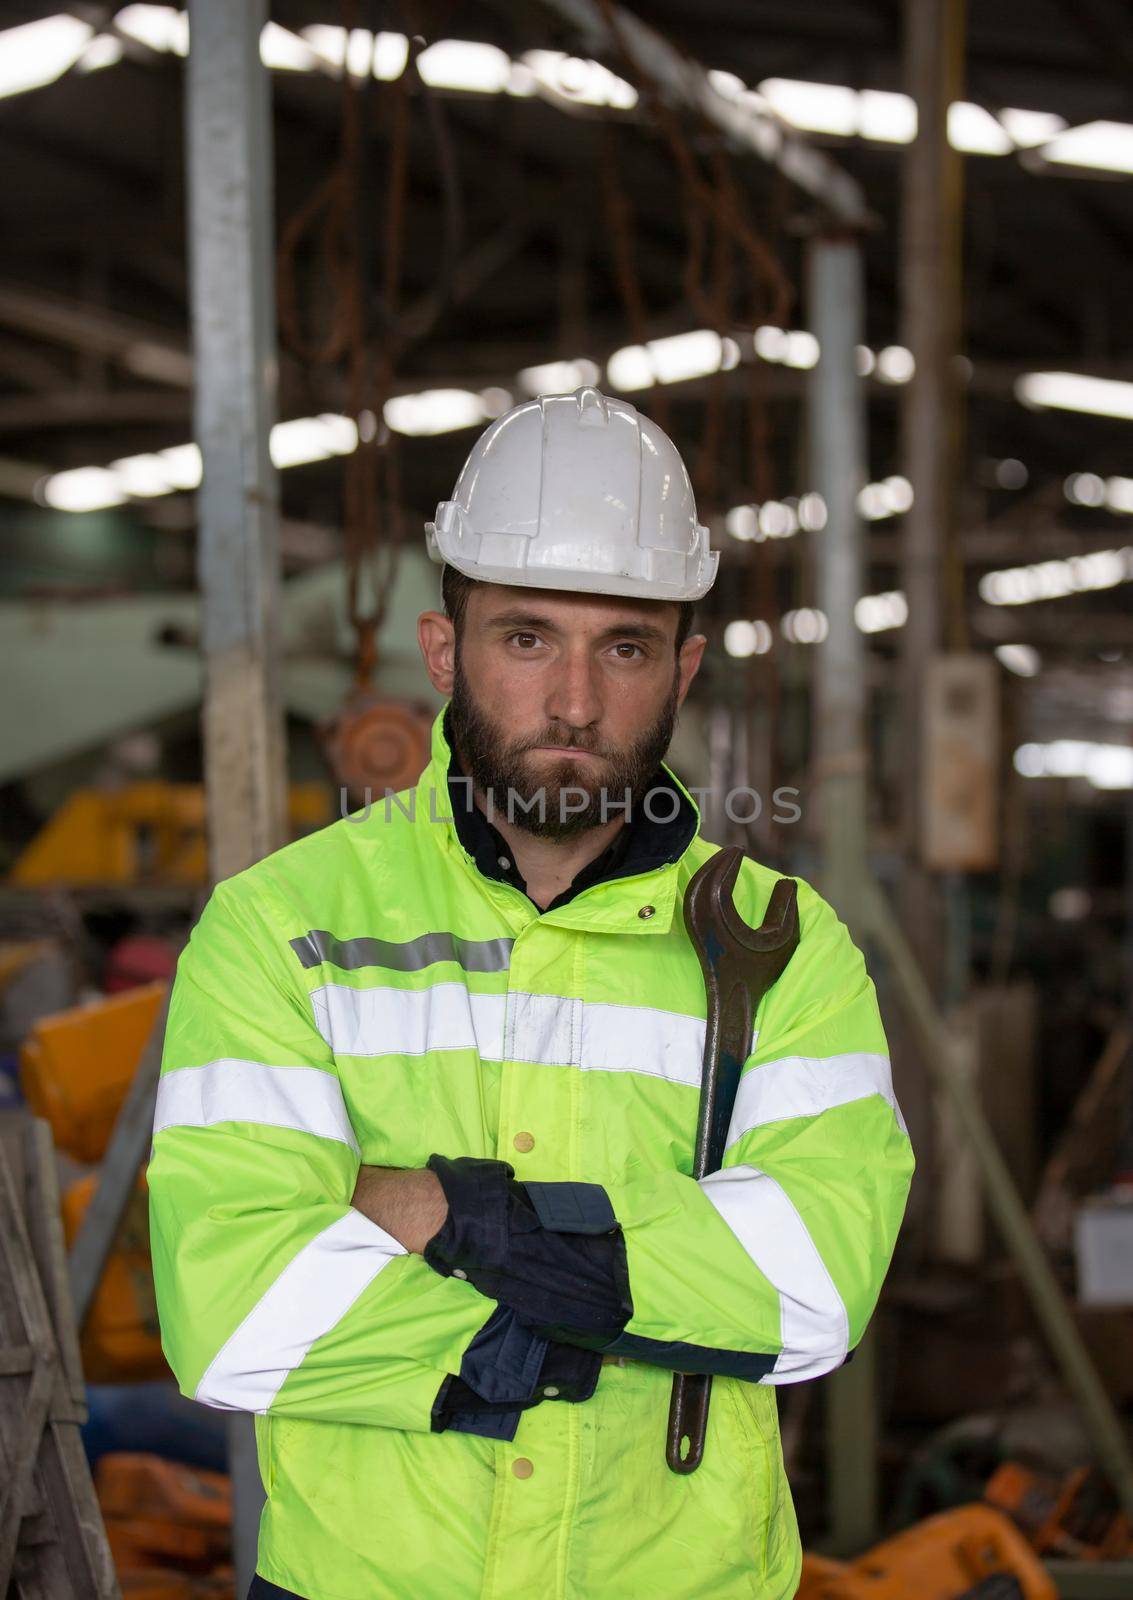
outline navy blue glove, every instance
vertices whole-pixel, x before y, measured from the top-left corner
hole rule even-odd
[[[522,1412],[547,1400],[586,1401],[597,1387],[602,1358],[598,1353],[546,1341],[522,1326],[511,1309],[499,1305],[465,1351],[459,1376],[446,1377],[432,1409],[431,1426],[433,1432],[460,1431],[508,1441],[514,1438]]]
[[[507,1162],[467,1157],[452,1160],[433,1153],[426,1164],[440,1182],[449,1206],[446,1222],[424,1249],[424,1260],[441,1275],[465,1277],[479,1292],[513,1309],[522,1324],[548,1338],[600,1349],[622,1331],[632,1314],[623,1236],[604,1189],[598,1184],[567,1182],[516,1182],[513,1168]]]

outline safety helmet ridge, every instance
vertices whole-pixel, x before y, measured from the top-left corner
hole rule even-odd
[[[494,583],[677,601],[701,599],[715,581],[719,556],[710,549],[708,529],[698,521],[692,486],[682,458],[668,435],[631,405],[586,386],[571,394],[541,396],[517,405],[494,421],[475,443],[449,500],[441,502],[426,528],[428,555],[472,578]]]

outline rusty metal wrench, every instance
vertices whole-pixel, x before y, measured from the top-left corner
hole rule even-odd
[[[739,917],[732,896],[744,853],[737,847],[720,850],[697,871],[690,883],[684,901],[684,922],[701,964],[707,997],[706,1030],[698,1123],[692,1175],[697,1180],[720,1168],[743,1064],[750,1051],[755,1018],[760,1001],[784,971],[798,944],[797,886],[792,879],[780,879],[774,887],[762,924],[754,930]],[[666,1446],[667,1465],[676,1473],[689,1474],[701,1463],[705,1443],[712,1376],[676,1373],[673,1381]]]

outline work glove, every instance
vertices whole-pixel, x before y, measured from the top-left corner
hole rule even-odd
[[[523,1326],[512,1309],[499,1304],[464,1352],[459,1375],[446,1377],[431,1411],[432,1432],[461,1431],[504,1440],[513,1439],[522,1413],[548,1399],[579,1403],[592,1397],[597,1385],[602,1359],[599,1353],[547,1341]]]
[[[546,1338],[599,1350],[622,1331],[632,1314],[624,1241],[606,1192],[599,1184],[566,1182],[518,1182],[508,1162],[468,1157],[449,1159],[433,1153],[426,1164],[437,1176],[449,1206],[446,1222],[424,1249],[424,1260],[441,1275],[463,1277],[483,1294],[513,1309],[522,1325]]]

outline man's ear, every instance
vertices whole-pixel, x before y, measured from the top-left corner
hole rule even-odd
[[[707,640],[705,635],[696,634],[689,637],[681,647],[678,660],[680,683],[678,694],[678,707],[682,705],[693,680],[700,666]]]
[[[456,642],[454,625],[451,619],[438,611],[427,611],[418,616],[417,637],[428,677],[433,687],[441,694],[447,696],[451,695],[454,678]]]

